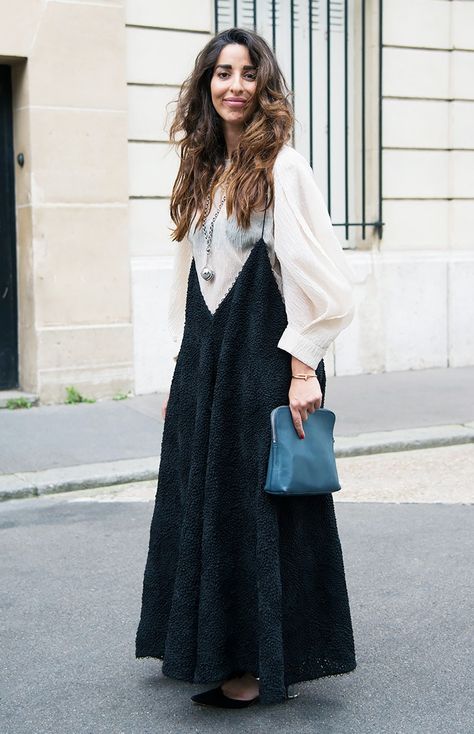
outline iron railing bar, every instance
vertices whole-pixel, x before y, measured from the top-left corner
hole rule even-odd
[[[215,0],[214,7],[214,15],[215,33],[216,35],[219,31],[219,4],[218,0]]]
[[[276,0],[272,0],[272,47],[275,52],[276,49]]]
[[[294,37],[294,19],[295,7],[294,0],[290,0],[290,66],[291,84],[292,102],[294,106],[295,100],[295,60]],[[293,126],[292,135],[292,145],[295,146],[295,126]]]
[[[294,0],[290,0],[290,48],[291,70],[291,88],[294,96],[295,76],[295,64],[294,41],[294,19],[295,7]]]
[[[313,97],[313,0],[308,0],[308,8],[309,20],[308,24],[309,28],[309,36],[308,40],[309,44],[308,52],[309,56],[309,157],[310,166],[313,167],[313,147],[314,143],[313,138],[313,106],[314,102]]]
[[[348,150],[348,129],[349,125],[348,120],[348,13],[347,0],[344,0],[344,147],[345,191],[345,218],[348,223],[349,217],[349,166],[348,159],[349,155]],[[349,239],[349,231],[346,227],[346,239]]]
[[[234,27],[238,27],[238,0],[234,0],[233,17],[233,21]]]
[[[257,29],[257,0],[253,0],[253,29],[256,33]]]
[[[366,156],[365,103],[366,80],[365,75],[365,43],[366,39],[365,14],[365,0],[362,0],[361,7],[362,16],[361,19],[361,44],[362,48],[361,65],[361,136],[362,158],[361,162],[362,188],[362,220],[365,221],[366,217],[366,160]],[[362,226],[362,239],[364,240],[366,235],[365,226]]]
[[[383,86],[382,82],[383,62],[383,0],[379,0],[379,68],[378,91],[378,124],[379,128],[378,153],[379,202],[379,215],[378,213],[379,223],[378,236],[382,240],[383,232],[383,212],[382,169],[383,159],[382,136],[383,132],[382,123],[383,106],[382,102]]]
[[[327,184],[328,188],[327,195],[327,204],[329,214],[331,214],[331,90],[331,38],[330,9],[331,0],[327,0],[326,9],[327,7]]]

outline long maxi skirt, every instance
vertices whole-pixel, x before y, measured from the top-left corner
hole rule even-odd
[[[161,658],[163,675],[189,682],[212,683],[248,671],[259,677],[261,703],[275,703],[285,700],[285,686],[301,681],[351,672],[356,666],[353,633],[341,548],[332,495],[281,497],[269,495],[263,490],[271,441],[270,412],[275,406],[287,404],[291,377],[291,355],[276,346],[287,323],[285,306],[275,279],[264,240],[260,239],[253,247],[232,286],[212,315],[203,299],[193,258],[188,281],[184,333],[170,389],[162,440],[158,481],[143,583],[141,614],[136,637],[136,658]],[[325,386],[324,361],[319,362],[317,373],[324,396]]]

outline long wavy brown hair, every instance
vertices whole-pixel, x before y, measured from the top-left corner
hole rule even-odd
[[[272,204],[274,195],[272,170],[277,154],[290,137],[293,125],[293,115],[288,88],[273,51],[261,36],[248,30],[233,28],[216,35],[198,54],[193,71],[181,87],[174,118],[170,128],[170,140],[177,146],[180,156],[180,166],[172,191],[170,206],[171,219],[175,225],[172,235],[173,240],[181,241],[186,235],[196,214],[200,212],[195,227],[202,225],[207,194],[213,195],[217,184],[225,185],[227,216],[234,214],[240,227],[248,228],[252,210],[260,211]],[[252,63],[257,69],[254,112],[244,125],[237,149],[232,153],[230,165],[225,169],[226,148],[221,119],[212,103],[210,84],[220,52],[227,44],[240,44],[247,47]]]

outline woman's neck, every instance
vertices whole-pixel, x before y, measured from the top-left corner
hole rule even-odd
[[[223,129],[226,146],[226,158],[230,158],[233,152],[237,149],[240,138],[243,130],[243,126],[231,125],[224,123]]]

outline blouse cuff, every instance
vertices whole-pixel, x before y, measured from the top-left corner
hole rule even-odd
[[[322,347],[314,343],[314,341],[302,335],[290,326],[287,326],[284,331],[277,345],[280,348],[288,352],[304,363],[316,370],[319,363],[326,354],[328,347]]]

